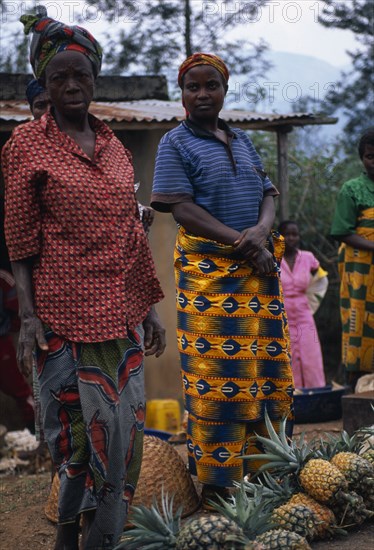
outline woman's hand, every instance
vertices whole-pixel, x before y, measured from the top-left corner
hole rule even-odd
[[[263,249],[264,249],[268,235],[268,231],[261,225],[259,224],[255,226],[244,230],[240,234],[239,238],[235,241],[233,246],[245,257],[251,260]]]
[[[258,274],[268,274],[274,271],[275,264],[273,255],[266,248],[262,248],[251,260],[251,264],[252,263],[255,269]]]
[[[142,206],[142,213],[141,220],[145,231],[147,235],[149,231],[152,225],[154,220],[155,212],[153,208],[145,206]]]
[[[158,357],[164,352],[166,345],[165,330],[162,325],[160,321],[157,312],[153,306],[147,316],[143,322],[143,327],[145,332],[144,336],[144,340],[145,356],[154,355]]]
[[[18,365],[22,373],[26,376],[31,375],[33,362],[32,354],[36,343],[40,349],[47,351],[48,349],[48,345],[45,339],[43,325],[39,318],[34,315],[31,315],[21,319],[21,324],[17,350],[17,359]]]
[[[24,375],[28,376],[32,371],[32,352],[36,344],[43,350],[48,351],[48,345],[45,339],[44,334],[43,326],[39,318],[35,315],[34,310],[32,280],[32,268],[36,257],[32,257],[21,260],[11,262],[12,270],[15,279],[19,308],[19,316],[21,323],[20,331],[17,350],[17,360],[19,368]]]
[[[234,246],[245,258],[252,260],[254,256],[264,248],[274,222],[275,216],[275,210],[274,197],[270,194],[265,194],[260,207],[259,218],[256,226],[246,229],[241,232],[239,238],[234,242]]]

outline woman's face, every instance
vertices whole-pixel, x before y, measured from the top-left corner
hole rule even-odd
[[[40,119],[43,114],[47,111],[50,105],[50,100],[46,91],[39,94],[33,99],[32,104],[31,110],[35,120],[36,120]]]
[[[362,162],[365,168],[367,174],[370,179],[374,180],[374,146],[366,143],[362,159]]]
[[[286,247],[293,250],[299,248],[300,242],[300,235],[298,227],[296,224],[288,224],[285,228],[282,233],[285,240]]]
[[[211,66],[207,65],[199,65],[188,70],[184,77],[182,94],[183,104],[191,119],[196,121],[213,120],[218,118],[219,113],[222,109],[227,88],[224,84],[222,77],[218,70]]]
[[[87,113],[91,101],[93,97],[95,80],[92,65],[89,59],[82,53],[71,50],[68,50],[57,54],[48,64],[45,73],[45,85],[51,102],[57,111],[62,115],[69,119],[73,119],[80,118]]]

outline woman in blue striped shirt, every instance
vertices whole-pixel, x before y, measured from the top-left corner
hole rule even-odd
[[[187,116],[186,120],[162,138],[158,149],[151,205],[158,211],[172,213],[179,227],[175,251],[175,268],[178,318],[177,334],[183,375],[185,406],[188,413],[188,451],[190,471],[203,483],[203,503],[217,494],[226,497],[230,486],[256,467],[239,458],[243,454],[257,452],[250,440],[254,433],[265,434],[264,413],[266,408],[275,426],[284,415],[291,417],[293,386],[290,364],[289,341],[279,276],[279,267],[284,248],[282,237],[271,231],[275,215],[274,197],[279,194],[263,170],[262,163],[251,141],[243,130],[230,128],[219,116],[227,92],[229,72],[221,58],[210,54],[196,53],[181,64],[178,79]]]

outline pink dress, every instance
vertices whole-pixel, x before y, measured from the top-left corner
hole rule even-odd
[[[326,383],[324,373],[321,348],[315,323],[312,312],[309,306],[306,291],[310,282],[311,271],[319,268],[319,262],[311,252],[298,250],[294,266],[292,271],[284,258],[281,264],[281,278],[284,294],[285,309],[288,317],[291,343],[292,363],[292,369],[296,388],[323,387]]]

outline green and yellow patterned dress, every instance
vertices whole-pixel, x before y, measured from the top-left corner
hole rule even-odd
[[[342,340],[342,361],[350,380],[350,374],[367,373],[374,371],[374,253],[369,250],[361,250],[342,243],[339,252],[339,269],[341,280],[340,294],[341,298]],[[369,240],[374,242],[374,182],[365,173],[357,178],[344,183],[339,193],[331,232],[332,236],[337,238],[355,233]]]

